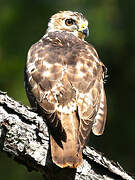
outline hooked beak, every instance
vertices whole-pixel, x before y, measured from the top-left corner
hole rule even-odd
[[[84,35],[86,36],[84,37],[88,37],[89,35],[89,31],[88,27],[84,27],[79,29],[78,28],[78,32],[80,32]]]
[[[84,29],[83,28],[82,32],[87,38],[89,35],[89,31],[88,27]]]

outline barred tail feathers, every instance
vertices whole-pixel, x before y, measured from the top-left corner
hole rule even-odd
[[[63,127],[66,134],[66,138],[65,142],[63,141],[61,141],[61,146],[59,146],[52,136],[50,136],[51,148],[52,159],[54,163],[60,167],[65,168],[63,167],[68,167],[75,168],[79,166],[82,162],[82,152],[79,152],[80,146],[78,142],[78,122],[79,124],[76,114],[76,112],[74,112],[71,114],[57,113],[57,115],[61,122],[62,126]]]

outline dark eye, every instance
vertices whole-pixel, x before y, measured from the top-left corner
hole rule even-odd
[[[65,22],[66,25],[69,26],[73,25],[74,24],[74,20],[72,19],[66,19]]]

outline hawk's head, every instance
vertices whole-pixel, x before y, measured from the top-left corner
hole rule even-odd
[[[48,22],[48,27],[47,32],[58,31],[65,31],[70,32],[81,39],[83,39],[87,36],[89,35],[88,22],[86,19],[81,13],[69,11],[60,11],[60,12],[52,16],[49,23]]]

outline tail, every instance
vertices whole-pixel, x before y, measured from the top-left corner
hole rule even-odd
[[[78,141],[78,123],[79,123],[75,112],[71,113],[73,114],[66,114],[62,113],[60,114],[58,113],[57,115],[61,122],[63,128],[66,134],[66,138],[63,142],[61,139],[61,145],[57,145],[60,144],[56,142],[52,136],[50,136],[51,148],[51,153],[53,162],[57,165],[62,168],[66,167],[75,168],[81,164],[82,162],[82,152],[79,151],[80,147]]]

